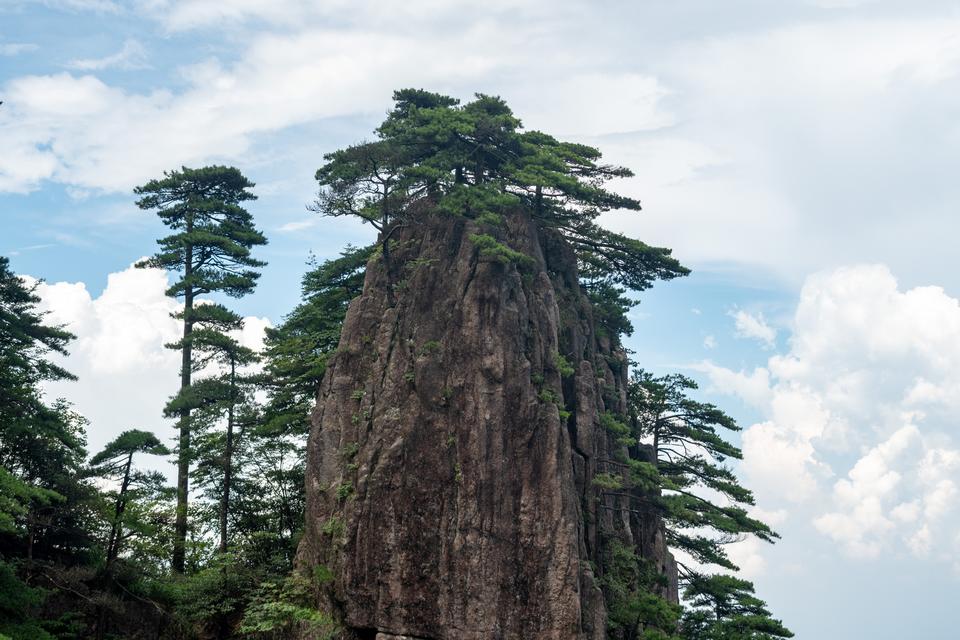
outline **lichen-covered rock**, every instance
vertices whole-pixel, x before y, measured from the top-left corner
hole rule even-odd
[[[480,231],[475,222],[460,217],[432,216],[397,233],[388,271],[382,257],[370,260],[363,294],[350,305],[337,354],[332,360],[319,393],[308,449],[306,526],[298,561],[302,569],[324,564],[334,575],[319,604],[344,622],[348,637],[363,640],[405,638],[439,640],[556,639],[605,639],[606,611],[595,574],[600,530],[617,532],[669,574],[671,567],[659,519],[616,507],[617,497],[600,498],[590,481],[619,446],[599,423],[604,411],[624,412],[626,359],[595,336],[590,305],[579,288],[575,256],[559,236],[538,230],[528,217],[518,212],[499,231]],[[520,265],[482,254],[471,234],[492,233],[533,260]],[[393,282],[394,296],[387,296],[388,279]]]

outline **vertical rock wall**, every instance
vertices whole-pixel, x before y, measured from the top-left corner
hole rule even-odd
[[[401,231],[391,257],[396,305],[389,306],[383,258],[370,260],[363,295],[350,304],[337,356],[333,358],[321,388],[308,448],[306,529],[298,557],[301,568],[324,564],[335,575],[320,604],[340,617],[356,640],[404,637],[435,640],[560,639],[605,639],[606,612],[596,576],[600,528],[631,541],[668,576],[676,576],[657,518],[618,508],[613,496],[600,503],[590,480],[619,447],[600,425],[601,413],[625,411],[626,358],[595,335],[590,306],[579,288],[574,253],[557,235],[537,230],[529,217],[517,212],[498,235],[514,249],[533,257],[532,264],[520,266],[481,255],[469,236],[480,231],[472,220],[436,215]],[[574,366],[574,375],[561,376],[557,353]]]

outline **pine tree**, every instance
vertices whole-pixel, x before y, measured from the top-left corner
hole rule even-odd
[[[791,638],[794,634],[779,621],[772,618],[764,602],[754,595],[754,588],[751,582],[726,574],[708,575],[696,574],[691,578],[684,594],[690,608],[685,614],[681,624],[681,634],[684,640],[776,640],[780,638]]]
[[[164,178],[152,181],[134,190],[140,197],[136,204],[143,210],[155,210],[162,222],[173,230],[173,234],[158,240],[160,251],[137,266],[163,268],[183,275],[166,291],[169,296],[183,298],[183,338],[179,346],[181,353],[181,395],[191,384],[191,375],[194,370],[191,335],[196,321],[195,301],[198,296],[217,292],[236,297],[250,293],[255,287],[263,262],[251,257],[251,248],[267,243],[265,237],[255,228],[252,217],[240,204],[256,198],[250,191],[254,185],[235,168],[218,166],[196,169],[183,168],[179,171],[166,172]],[[181,573],[184,568],[187,522],[191,444],[191,409],[185,405],[179,413],[177,507],[173,561],[174,570]]]
[[[242,345],[229,333],[241,330],[243,326],[242,318],[222,305],[216,304],[204,304],[195,308],[193,313],[194,327],[189,337],[172,344],[171,348],[182,349],[189,340],[193,356],[193,370],[196,374],[213,365],[218,368],[218,373],[197,381],[172,399],[165,410],[169,414],[198,410],[205,411],[206,417],[215,422],[226,413],[226,430],[222,443],[218,443],[213,466],[219,471],[219,548],[223,554],[228,548],[228,526],[237,407],[251,383],[248,377],[239,375],[238,369],[248,366],[260,360],[254,351]]]
[[[265,374],[261,380],[270,395],[265,410],[263,433],[272,435],[290,434],[305,436],[309,428],[308,415],[313,405],[316,392],[326,369],[327,360],[338,346],[342,326],[349,302],[362,292],[366,264],[373,252],[374,246],[358,248],[348,246],[338,258],[325,261],[305,274],[302,285],[302,301],[277,328],[267,328],[264,353],[266,360]]]
[[[735,421],[714,405],[695,401],[687,395],[698,387],[692,379],[679,374],[657,377],[640,370],[634,372],[629,390],[629,402],[631,437],[650,444],[656,476],[663,493],[658,502],[667,525],[667,538],[671,546],[684,550],[699,562],[718,565],[733,570],[737,569],[723,549],[723,545],[750,534],[769,543],[780,537],[764,523],[749,516],[745,508],[754,504],[752,492],[742,486],[731,469],[723,465],[727,458],[742,459],[742,452],[723,438],[718,430],[739,431]]]
[[[120,481],[120,486],[116,495],[107,547],[106,560],[108,568],[118,556],[123,536],[123,518],[128,504],[130,490],[145,479],[133,469],[133,458],[136,453],[143,453],[153,455],[169,455],[169,451],[153,433],[135,429],[126,431],[109,443],[91,459],[90,464],[96,474],[101,477]]]
[[[75,337],[61,327],[47,324],[38,307],[37,283],[29,283],[12,272],[7,258],[0,257],[0,425],[0,550],[0,636],[44,639],[52,637],[34,617],[44,598],[44,590],[31,587],[17,575],[16,562],[21,561],[21,570],[27,580],[49,562],[89,562],[93,555],[93,538],[87,525],[95,492],[81,478],[80,472],[85,456],[85,420],[60,399],[48,404],[39,386],[45,381],[75,379],[72,375],[50,359],[56,354],[66,355],[68,342]]]
[[[602,228],[594,222],[601,213],[615,209],[640,210],[640,202],[603,188],[609,180],[633,175],[626,167],[602,164],[599,150],[582,144],[563,142],[537,131],[523,131],[520,121],[501,98],[481,94],[463,106],[453,98],[421,90],[405,89],[394,93],[395,107],[377,130],[378,140],[330,153],[316,175],[320,189],[314,209],[326,216],[356,216],[377,229],[388,276],[393,272],[389,258],[389,238],[398,229],[416,222],[421,216],[434,210],[477,219],[493,229],[500,226],[503,215],[523,207],[541,227],[557,230],[576,250],[584,273],[592,279],[621,284],[637,292],[649,288],[656,279],[671,279],[688,273],[667,249],[654,247]],[[478,240],[490,246],[492,236],[478,234]]]

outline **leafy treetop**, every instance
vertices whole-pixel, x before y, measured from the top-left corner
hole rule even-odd
[[[150,181],[134,190],[140,197],[136,204],[142,209],[155,210],[161,221],[176,232],[157,241],[161,248],[156,254],[138,265],[161,268],[186,273],[168,291],[168,295],[181,296],[188,292],[193,295],[219,291],[236,298],[252,291],[259,276],[257,269],[266,263],[251,257],[251,247],[267,243],[263,234],[255,228],[251,214],[240,204],[257,198],[248,190],[255,186],[234,167],[211,166],[197,169],[184,167],[179,171],[167,171],[163,178]]]
[[[609,190],[603,185],[613,179],[634,175],[625,167],[602,163],[600,150],[586,145],[562,141],[539,131],[523,131],[521,122],[501,98],[482,94],[463,106],[454,98],[417,89],[404,89],[394,93],[394,107],[376,132],[378,138],[329,153],[316,175],[321,189],[313,209],[326,216],[357,216],[381,232],[381,242],[386,242],[392,230],[415,221],[421,211],[433,209],[495,223],[501,214],[520,207],[529,212],[541,227],[556,229],[575,247],[586,282],[613,282],[637,291],[649,288],[656,279],[669,279],[689,273],[665,248],[657,248],[599,226],[595,221],[601,213],[615,209],[640,210],[640,202]]]

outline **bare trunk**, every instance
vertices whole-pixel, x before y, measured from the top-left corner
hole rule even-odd
[[[109,567],[118,556],[120,540],[122,533],[121,517],[125,508],[125,495],[128,489],[132,464],[133,453],[131,450],[125,468],[124,476],[115,506],[115,514],[107,551],[107,566]]]
[[[224,469],[223,490],[220,508],[220,552],[224,554],[227,550],[227,528],[232,472],[233,439],[235,396],[236,390],[235,361],[231,360],[230,395],[230,402],[228,408],[228,417],[224,458]]]
[[[185,556],[189,483],[190,434],[190,409],[184,409],[181,413],[179,423],[179,440],[176,517],[172,567],[175,572],[183,573],[185,565]],[[185,270],[185,279],[187,283],[184,294],[184,313],[183,344],[181,368],[181,390],[191,385],[192,350],[190,339],[192,328],[192,313],[194,298],[193,286],[190,281],[193,273],[193,247],[189,244],[186,249]],[[187,234],[191,232],[193,227],[192,214],[189,214],[186,227]]]

